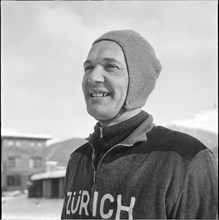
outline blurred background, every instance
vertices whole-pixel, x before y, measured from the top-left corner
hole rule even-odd
[[[63,182],[67,161],[72,151],[82,144],[92,131],[96,121],[87,114],[81,86],[81,82],[83,75],[83,64],[93,41],[105,32],[118,29],[133,29],[140,33],[152,44],[161,63],[163,68],[155,88],[143,109],[153,115],[155,124],[161,125],[193,135],[209,147],[217,158],[218,146],[218,102],[217,91],[218,87],[217,62],[218,45],[217,40],[217,1],[1,1],[1,107],[2,193],[3,219],[23,218],[59,218],[63,199]]]

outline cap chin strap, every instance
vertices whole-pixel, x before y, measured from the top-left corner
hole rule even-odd
[[[113,117],[111,119],[105,120],[101,120],[99,121],[107,124],[108,124],[112,122],[114,120],[118,118],[123,114],[128,111],[127,106],[126,108],[127,96],[128,90],[127,88],[126,96],[125,100],[121,108],[117,114]]]
[[[113,118],[106,120],[101,120],[99,121],[107,124],[109,124],[110,123],[121,116],[123,114],[126,112],[127,112],[127,110],[124,106],[123,104],[123,106],[119,111]]]

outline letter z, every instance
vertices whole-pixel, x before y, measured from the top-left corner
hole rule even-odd
[[[67,193],[68,199],[66,210],[66,214],[70,214],[70,212],[69,208],[68,208],[70,203],[72,192],[69,192]]]

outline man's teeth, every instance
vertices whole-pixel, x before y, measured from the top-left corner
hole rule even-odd
[[[91,97],[105,97],[109,95],[108,93],[91,93]]]

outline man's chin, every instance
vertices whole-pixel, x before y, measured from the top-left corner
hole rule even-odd
[[[97,120],[97,121],[102,122],[108,121],[112,119],[113,117],[112,115],[112,117],[108,115],[90,115]]]
[[[95,119],[96,119],[96,120],[101,122],[102,121],[106,121],[110,120],[114,117],[113,113],[106,112],[104,111],[91,109],[87,109],[88,113]]]

